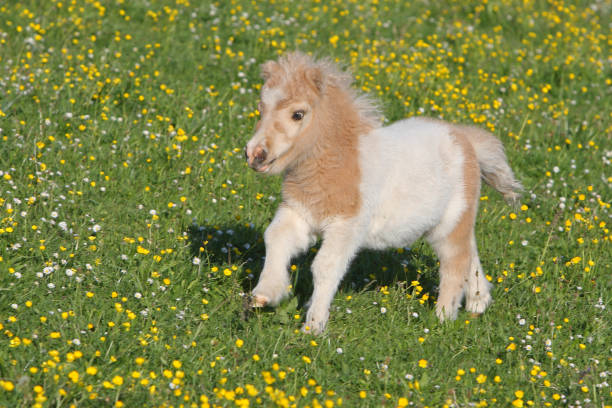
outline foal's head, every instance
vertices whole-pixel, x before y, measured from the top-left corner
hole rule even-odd
[[[301,154],[304,147],[309,144],[310,134],[314,123],[317,119],[317,113],[323,93],[327,74],[325,64],[316,63],[309,57],[299,53],[292,53],[278,61],[269,61],[262,65],[262,75],[265,81],[261,91],[261,98],[258,107],[261,117],[255,128],[255,134],[248,143],[245,151],[249,166],[259,172],[275,174],[281,172]]]
[[[245,152],[249,166],[258,172],[274,174],[280,173],[310,153],[314,144],[322,137],[328,137],[341,126],[346,133],[367,127],[376,127],[379,119],[377,109],[368,99],[353,92],[350,87],[352,80],[351,75],[338,69],[336,65],[327,60],[316,61],[305,54],[293,52],[277,61],[268,61],[262,65],[262,74],[265,81],[261,91],[261,98],[258,109],[262,117],[256,126],[254,135],[247,145]]]

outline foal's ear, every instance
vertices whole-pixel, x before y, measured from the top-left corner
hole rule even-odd
[[[261,65],[261,75],[264,80],[264,81],[268,81],[275,73],[277,73],[280,68],[280,65],[275,61],[271,60],[266,62]]]
[[[306,82],[318,93],[322,93],[324,86],[324,77],[323,73],[319,67],[309,67],[304,71],[304,75]]]

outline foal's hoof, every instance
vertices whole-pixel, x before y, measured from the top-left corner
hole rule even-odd
[[[316,330],[316,328],[312,326],[305,324],[303,324],[301,330],[302,333],[306,334],[315,335],[315,336],[320,334],[320,332]]]
[[[251,307],[256,308],[258,308],[265,307],[268,303],[269,302],[267,298],[263,296],[259,295],[255,295],[251,297]]]
[[[471,312],[470,315],[471,318],[477,318],[481,316],[483,314],[481,313]]]
[[[303,324],[301,331],[302,333],[311,335],[318,336],[322,335],[325,329],[325,327],[320,325],[313,324],[307,325],[309,324]]]

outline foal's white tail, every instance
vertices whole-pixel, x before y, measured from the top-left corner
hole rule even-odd
[[[484,130],[472,127],[462,127],[462,131],[471,143],[476,153],[477,159],[480,167],[481,175],[485,182],[500,192],[507,201],[514,202],[520,197],[523,188],[520,182],[516,179],[505,154],[503,144],[492,134]]]

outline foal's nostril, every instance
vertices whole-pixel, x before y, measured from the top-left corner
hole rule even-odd
[[[244,156],[247,161],[248,161],[249,156],[248,155],[247,147],[245,147],[244,150]]]
[[[264,162],[266,160],[267,154],[267,153],[263,148],[259,147],[255,149],[254,154],[254,161],[256,164],[260,164]]]

